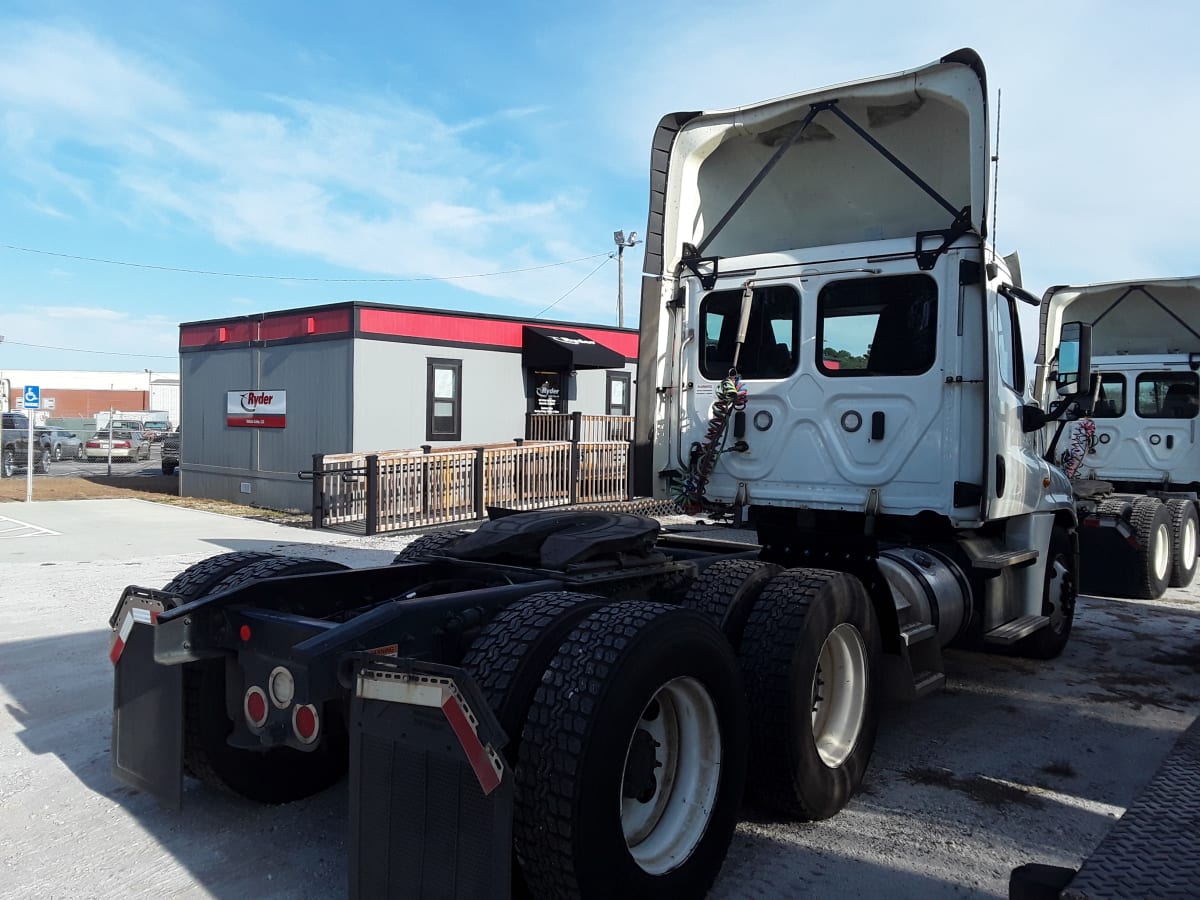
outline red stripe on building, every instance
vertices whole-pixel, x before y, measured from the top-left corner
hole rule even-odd
[[[359,323],[361,332],[393,336],[421,338],[452,342],[477,344],[481,346],[518,348],[522,347],[523,323],[491,319],[416,313],[394,310],[364,308],[360,310]]]

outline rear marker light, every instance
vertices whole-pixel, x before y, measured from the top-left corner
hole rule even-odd
[[[319,737],[320,727],[320,721],[315,707],[311,705],[294,706],[292,718],[293,729],[298,740],[305,744],[311,744]]]
[[[271,701],[278,709],[286,709],[294,699],[295,691],[294,679],[289,670],[280,665],[271,671],[268,682],[268,689]]]
[[[244,699],[244,714],[249,725],[256,730],[265,724],[268,713],[268,704],[265,692],[259,686],[253,686],[247,690]]]
[[[251,628],[247,625],[242,625],[239,630],[239,637],[244,642],[249,641],[251,636]]]

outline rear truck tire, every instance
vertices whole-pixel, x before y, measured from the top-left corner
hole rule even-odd
[[[163,475],[172,475],[175,471],[178,464],[163,462],[161,465],[161,470]]]
[[[544,673],[564,640],[579,621],[601,608],[612,605],[610,598],[575,592],[542,592],[525,597],[505,609],[478,633],[460,665],[478,684],[486,701],[504,729],[509,740],[503,753],[514,766],[517,761],[517,750],[528,710]]]
[[[1170,519],[1172,540],[1171,545],[1172,562],[1169,586],[1183,588],[1190,586],[1196,572],[1198,536],[1200,529],[1200,518],[1197,514],[1195,504],[1189,500],[1176,498],[1167,501],[1166,506]]]
[[[1156,498],[1144,497],[1134,502],[1130,523],[1138,542],[1136,567],[1130,597],[1137,599],[1156,599],[1162,596],[1168,586],[1172,567],[1171,554],[1172,534],[1170,517],[1166,506]]]
[[[0,455],[0,477],[6,478],[13,477],[16,468],[15,461],[15,454],[13,448],[9,447],[5,447]]]
[[[1078,593],[1079,558],[1077,544],[1070,531],[1056,526],[1052,532],[1048,548],[1043,597],[1042,614],[1051,619],[1048,625],[1018,643],[1015,648],[1017,655],[1038,659],[1052,659],[1058,657],[1066,647],[1072,627]]]
[[[506,608],[479,633],[463,658],[461,666],[475,681],[508,738],[503,753],[510,766],[515,767],[518,761],[521,735],[528,711],[544,673],[567,635],[583,618],[613,602],[609,598],[575,592],[542,592],[523,598]],[[514,858],[512,896],[523,897],[528,894],[519,865]]]
[[[877,729],[881,639],[875,613],[865,588],[858,578],[842,572],[799,568],[782,571],[769,582],[752,609],[744,631],[739,657],[747,692],[753,765],[748,773],[747,792],[749,799],[760,807],[804,819],[816,820],[831,817],[845,806],[859,786],[873,751]]]
[[[694,609],[707,617],[723,631],[735,651],[740,645],[745,624],[754,603],[770,579],[783,570],[778,565],[750,559],[726,559],[717,562],[703,570],[692,583],[681,604],[684,608]]]
[[[1128,522],[1132,513],[1133,503],[1127,500],[1114,499],[1110,499],[1101,502],[1097,508],[1097,513],[1101,515],[1112,515],[1124,521]]]
[[[328,788],[343,776],[348,766],[348,736],[342,715],[333,703],[321,710],[321,735],[312,751],[303,751],[284,746],[250,750],[230,746],[226,740],[235,727],[226,710],[226,678],[228,670],[226,659],[212,659],[186,665],[184,673],[184,769],[204,783],[258,803],[279,804],[302,799]],[[347,566],[328,560],[270,555],[232,571],[211,585],[205,593],[215,594],[269,578],[346,570]]]
[[[49,472],[51,457],[50,451],[45,448],[40,448],[35,452],[34,459],[34,473],[45,474]]]
[[[448,556],[445,551],[471,532],[463,530],[448,530],[429,533],[417,538],[401,550],[394,558],[392,564],[412,561],[421,556]]]
[[[735,658],[723,634],[701,614],[665,604],[633,602],[606,606],[580,622],[557,650],[536,692],[523,731],[515,777],[514,846],[532,896],[587,898],[702,897],[713,883],[726,854],[736,824],[745,773],[747,746],[746,710]]]
[[[62,448],[61,444],[56,444],[53,451],[53,460],[56,462],[61,462],[63,455]]]

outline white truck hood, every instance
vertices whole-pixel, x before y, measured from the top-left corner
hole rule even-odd
[[[1200,353],[1200,276],[1182,278],[1134,280],[1078,286],[1061,285],[1049,288],[1043,296],[1038,359],[1039,377],[1043,376],[1046,363],[1053,358],[1062,324],[1068,320],[1092,324],[1092,357],[1124,355],[1175,353]]]
[[[927,66],[718,112],[679,113],[664,117],[656,133],[652,166],[651,213],[646,248],[646,274],[657,276],[674,272],[688,243],[702,256],[730,257],[915,236],[923,231],[958,230],[985,234],[989,156],[986,83],[982,62],[973,50],[960,50]],[[743,198],[748,185],[761,176],[761,183]],[[729,214],[741,196],[743,206]]]

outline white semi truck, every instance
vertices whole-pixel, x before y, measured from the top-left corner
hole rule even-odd
[[[1077,286],[1062,285],[1049,288],[1043,298],[1038,368],[1045,391],[1052,391],[1058,363],[1056,336],[1064,320],[1076,320],[1091,324],[1092,364],[1099,381],[1089,415],[1071,425],[1057,450],[1076,481],[1076,491],[1096,499],[1094,515],[1083,517],[1083,586],[1088,592],[1111,593],[1114,588],[1135,597],[1157,598],[1168,587],[1187,587],[1197,569],[1198,495],[1200,488],[1200,418],[1200,277],[1134,280]],[[1093,533],[1088,525],[1099,516],[1116,518],[1128,529],[1127,541],[1137,543],[1138,559],[1131,568],[1111,554],[1112,528]]]
[[[647,262],[642,293],[635,473],[643,491],[753,522],[762,546],[715,539],[629,514],[548,511],[497,516],[474,531],[424,535],[387,567],[350,570],[324,560],[230,553],[190,567],[162,589],[128,587],[113,614],[114,772],[125,781],[178,804],[183,773],[258,801],[287,802],[350,776],[350,896],[504,897],[510,888],[537,897],[702,897],[718,875],[744,797],[784,815],[815,820],[837,814],[861,784],[872,753],[883,694],[919,698],[943,684],[942,648],[955,643],[1049,658],[1063,651],[1071,630],[1079,574],[1076,506],[1067,477],[1040,452],[1041,428],[1090,395],[1086,325],[1064,324],[1057,380],[1062,398],[1043,411],[1029,391],[1020,323],[1038,310],[986,242],[989,151],[985,72],[976,53],[964,49],[919,69],[722,112],[668,115],[654,134]]]

